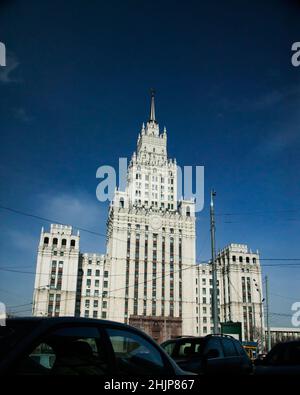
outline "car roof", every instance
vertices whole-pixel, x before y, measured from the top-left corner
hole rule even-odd
[[[118,329],[122,330],[127,329],[137,334],[147,338],[150,341],[156,343],[154,339],[141,329],[127,324],[109,320],[80,317],[65,316],[63,317],[14,317],[6,319],[6,327],[9,327],[9,323],[11,323],[11,326],[18,325],[22,326],[22,324],[31,326],[38,328],[46,330],[61,324],[93,325],[108,326]]]
[[[89,324],[112,325],[116,327],[124,328],[125,327],[139,331],[139,329],[131,326],[124,323],[102,319],[97,319],[81,317],[64,316],[62,317],[11,317],[6,320],[7,324],[12,323],[18,323],[16,324],[28,323],[37,324],[42,323],[50,326],[58,324],[70,324],[74,323],[83,324]]]
[[[162,344],[169,342],[176,342],[187,341],[191,341],[203,339],[206,337],[201,337],[185,336],[181,336],[183,337],[178,337],[173,339],[169,339],[163,342]]]

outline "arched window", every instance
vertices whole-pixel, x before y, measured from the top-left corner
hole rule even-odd
[[[256,258],[253,258],[253,263],[256,263]]]
[[[44,240],[44,244],[48,244],[49,242],[49,237],[45,237]]]
[[[246,257],[246,263],[249,263],[249,257]]]
[[[59,239],[55,238],[53,240],[53,245],[57,245],[58,244],[58,240]]]
[[[70,245],[72,246],[70,247],[75,247],[76,241],[73,239],[72,238]]]
[[[67,240],[66,239],[62,239],[62,246],[66,246]]]
[[[124,208],[124,198],[120,198],[120,207],[123,208]]]
[[[186,209],[186,214],[189,218],[190,216],[190,206],[187,206]]]
[[[242,263],[243,261],[243,257],[241,255],[239,258],[239,262]]]
[[[236,256],[234,254],[232,257],[232,261],[235,262],[236,262]]]

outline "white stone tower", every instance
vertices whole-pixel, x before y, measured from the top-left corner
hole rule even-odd
[[[80,295],[77,291],[79,256],[79,231],[76,236],[72,234],[72,227],[70,226],[55,224],[51,224],[50,232],[45,232],[42,228],[38,250],[36,273],[34,289],[33,306],[33,315],[38,316],[72,316],[79,315],[80,311]]]
[[[176,160],[169,159],[167,155],[167,133],[165,127],[161,133],[155,115],[154,91],[152,91],[149,121],[142,127],[138,136],[137,151],[133,153],[127,172],[127,184],[124,191],[117,190],[109,212],[107,236],[107,258],[110,262],[110,281],[108,318],[116,321],[127,322],[140,327],[153,335],[155,326],[160,338],[183,334],[188,335],[196,334],[193,315],[195,300],[195,289],[192,285],[195,262],[195,225],[194,200],[177,200],[177,169]]]

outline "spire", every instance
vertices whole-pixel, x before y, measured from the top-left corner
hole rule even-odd
[[[155,90],[153,89],[151,89],[151,99],[150,114],[149,121],[152,121],[156,122],[155,113]]]

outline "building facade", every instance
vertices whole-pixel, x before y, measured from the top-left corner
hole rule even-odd
[[[258,252],[253,252],[244,244],[233,244],[233,243],[218,252],[217,257],[217,274],[219,317],[219,322],[242,322],[242,338],[247,341],[263,342],[264,320],[262,290],[262,283],[261,270]],[[196,266],[196,276],[195,280],[196,292],[196,297],[197,333],[200,335],[205,335],[212,332],[213,328],[211,309],[212,285],[212,273],[210,264],[205,263]]]
[[[72,315],[107,319],[127,323],[143,329],[158,341],[182,335],[204,335],[210,333],[212,328],[211,309],[211,267],[209,263],[196,264],[195,201],[178,199],[176,160],[168,157],[166,127],[161,131],[156,119],[154,97],[152,93],[149,120],[142,127],[138,136],[136,149],[128,166],[126,186],[124,190],[117,189],[109,208],[107,227],[107,249],[105,255],[80,253],[79,234],[73,235],[71,226],[51,225],[50,233],[42,230],[38,252],[33,308],[33,315]],[[259,256],[251,252],[246,245],[232,244],[218,253],[218,291],[220,320],[237,320],[243,322],[243,333],[246,340],[255,338],[254,330],[256,322],[263,322],[263,313],[261,308],[261,278]]]

